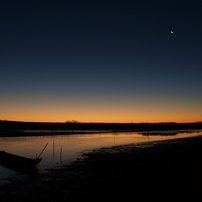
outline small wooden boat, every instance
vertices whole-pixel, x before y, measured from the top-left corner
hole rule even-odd
[[[43,158],[34,158],[34,159],[23,157],[9,153],[8,153],[4,151],[0,151],[0,165],[12,167],[25,167],[23,168],[33,167],[39,163],[42,159]]]

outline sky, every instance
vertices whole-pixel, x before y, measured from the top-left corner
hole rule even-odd
[[[81,122],[121,122],[125,123],[136,122],[191,122],[202,121],[202,1],[198,0],[183,1],[179,0],[160,1],[142,0],[57,0],[0,0],[0,120],[56,122],[63,122],[74,120]]]

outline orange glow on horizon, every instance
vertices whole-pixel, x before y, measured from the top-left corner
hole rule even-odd
[[[31,122],[65,122],[74,120],[79,122],[110,123],[148,123],[171,122],[181,123],[194,122],[198,122],[202,120],[202,108],[200,107],[201,103],[197,102],[178,102],[171,103],[168,101],[159,101],[155,99],[146,101],[130,100],[119,100],[115,102],[107,100],[98,100],[74,101],[59,101],[56,99],[49,100],[45,99],[39,100],[32,100],[26,102],[22,100],[9,100],[0,106],[1,115],[0,113],[0,120],[7,120]]]
[[[99,119],[99,117],[90,119],[90,117],[85,119],[73,118],[74,119],[68,118],[70,119],[60,118],[55,118],[45,117],[41,118],[35,117],[37,118],[31,117],[22,117],[12,116],[14,117],[9,117],[4,119],[0,119],[1,120],[11,121],[30,122],[35,122],[54,123],[62,123],[69,122],[88,123],[168,123],[172,122],[179,123],[189,123],[202,122],[201,119],[192,119],[184,117],[180,119],[181,118],[165,119],[157,118],[157,117],[153,119],[125,119],[125,120],[120,118],[104,119]]]
[[[135,112],[131,111],[132,112],[124,111],[112,110],[107,113],[107,111],[97,110],[98,111],[83,110],[80,114],[79,110],[74,112],[69,110],[63,110],[65,111],[57,110],[48,111],[50,110],[29,110],[25,109],[24,111],[20,109],[18,111],[17,109],[14,111],[8,111],[1,114],[0,120],[11,120],[15,121],[36,122],[65,122],[74,120],[80,122],[86,122],[109,123],[148,123],[171,122],[183,123],[190,122],[199,122],[202,118],[201,113],[193,114],[189,112],[174,113],[167,111],[158,111],[153,110],[146,112],[140,110],[138,113],[137,109]]]

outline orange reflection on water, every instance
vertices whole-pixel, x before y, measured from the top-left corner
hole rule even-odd
[[[20,137],[16,137],[0,138],[1,150],[4,150],[8,152],[27,157],[34,158],[39,154],[48,142],[48,146],[42,155],[43,160],[40,164],[40,168],[52,167],[57,165],[61,163],[67,163],[71,161],[76,159],[80,153],[86,150],[97,149],[103,147],[109,147],[118,145],[122,145],[134,143],[138,143],[171,139],[202,135],[202,131],[198,131],[188,130],[191,132],[168,131],[170,132],[151,132],[149,136],[148,133],[113,133],[99,134],[65,135],[42,136]],[[61,157],[61,149],[62,151],[62,160]]]
[[[41,157],[43,158],[38,167],[39,171],[41,171],[47,168],[54,168],[66,164],[75,160],[84,152],[89,150],[121,145],[133,144],[147,142],[160,141],[168,139],[180,138],[193,136],[202,135],[202,130],[194,131],[189,129],[189,132],[175,131],[168,131],[173,135],[169,135],[168,132],[163,132],[164,134],[160,131],[156,132],[151,132],[149,136],[148,133],[121,133],[93,134],[71,135],[60,135],[46,136],[12,137],[0,137],[1,150],[11,153],[31,158],[34,158],[39,155],[46,144],[48,143],[48,146],[45,150]],[[17,172],[12,171],[0,166],[0,183],[1,179],[12,178],[17,177]],[[123,149],[128,149],[127,145],[120,148]]]

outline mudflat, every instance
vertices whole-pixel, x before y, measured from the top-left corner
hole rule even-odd
[[[85,152],[82,158],[68,165],[37,175],[30,177],[25,180],[14,180],[10,183],[1,187],[0,194],[2,201],[64,201],[116,201],[202,201],[202,187],[201,183],[202,179],[202,136],[187,138],[148,143],[117,146],[109,148],[102,148],[97,150]]]

